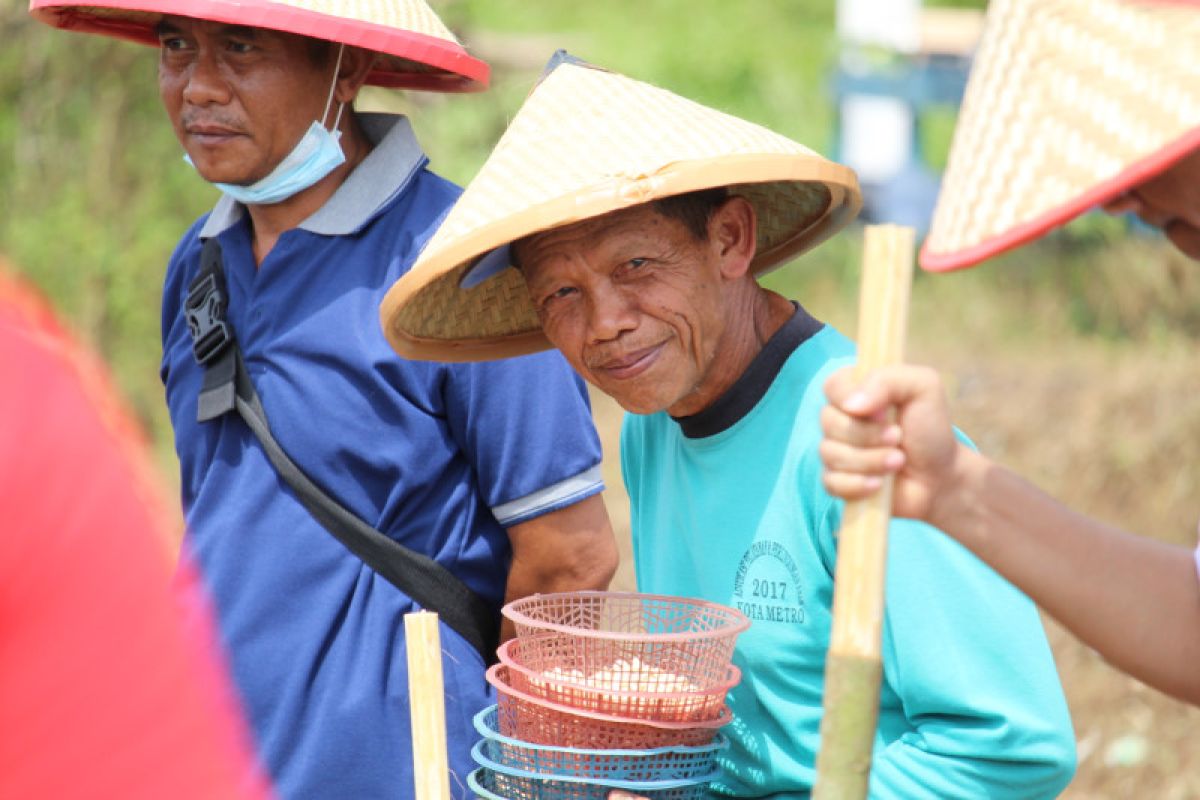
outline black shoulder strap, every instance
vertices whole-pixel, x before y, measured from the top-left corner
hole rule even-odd
[[[486,663],[494,663],[499,634],[499,615],[490,605],[442,565],[388,537],[353,514],[311,480],[284,451],[271,432],[264,409],[242,361],[236,339],[224,315],[226,303],[222,258],[219,244],[215,237],[207,239],[202,251],[200,272],[190,286],[185,308],[196,360],[205,368],[204,383],[198,399],[198,421],[211,420],[235,409],[259,440],[273,466],[311,515],[350,551],[421,606],[437,612],[440,618],[478,650]]]

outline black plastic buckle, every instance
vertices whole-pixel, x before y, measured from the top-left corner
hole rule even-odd
[[[189,289],[189,293],[184,306],[185,315],[193,342],[193,353],[199,364],[204,365],[218,356],[232,341],[232,333],[224,319],[225,301],[213,274],[206,274],[197,279]]]

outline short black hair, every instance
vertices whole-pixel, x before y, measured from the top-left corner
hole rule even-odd
[[[307,48],[309,57],[314,65],[322,66],[333,60],[336,44],[330,41],[313,37],[304,37],[307,41]]]
[[[708,223],[712,215],[730,197],[727,187],[717,187],[666,197],[652,201],[653,208],[661,215],[682,222],[697,240],[706,240],[708,235]]]

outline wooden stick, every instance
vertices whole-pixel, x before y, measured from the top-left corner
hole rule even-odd
[[[404,615],[404,622],[409,678],[409,693],[415,800],[450,800],[449,771],[446,740],[444,689],[438,615],[432,612],[422,611]]]
[[[813,800],[859,800],[867,797],[873,745],[877,726],[882,668],[880,654],[888,528],[892,496],[892,481],[890,476],[873,496],[846,504],[839,538],[834,590],[832,630],[825,675],[824,708]],[[903,226],[881,225],[865,227],[863,269],[860,291],[857,374],[861,377],[874,368],[902,362],[912,274],[914,230]]]

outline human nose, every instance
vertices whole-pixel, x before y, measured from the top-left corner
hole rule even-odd
[[[230,100],[229,86],[221,74],[220,67],[212,53],[201,49],[187,68],[186,79],[182,94],[184,101],[190,105],[224,104]]]
[[[614,288],[593,292],[590,304],[590,337],[593,342],[609,341],[618,337],[622,333],[636,327],[636,308],[634,300],[626,291]]]

